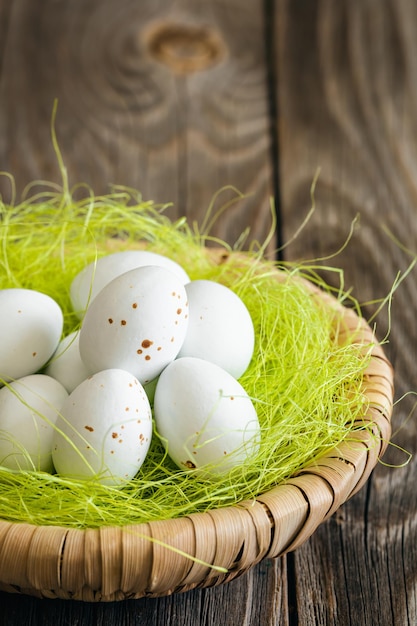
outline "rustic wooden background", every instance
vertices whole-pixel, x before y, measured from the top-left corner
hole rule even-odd
[[[0,169],[14,174],[18,198],[32,179],[60,180],[49,132],[54,99],[58,99],[56,131],[71,183],[88,182],[97,194],[107,192],[111,183],[139,188],[145,198],[173,204],[169,214],[200,221],[217,190],[234,185],[244,196],[219,219],[214,232],[233,243],[248,225],[251,239],[263,240],[271,227],[270,198],[274,199],[279,220],[274,246],[293,240],[281,253],[288,260],[330,257],[342,247],[357,216],[351,240],[342,253],[322,263],[343,268],[346,288],[351,288],[369,316],[378,305],[371,303],[387,295],[398,273],[406,270],[412,258],[387,234],[387,230],[415,255],[417,251],[417,3],[412,0],[163,0],[0,0]],[[281,559],[263,562],[236,581],[220,587],[154,600],[148,599],[104,605],[44,600],[0,594],[0,623],[36,625],[199,625],[230,626],[391,625],[417,624],[417,463],[415,455],[405,468],[378,466],[365,487],[330,519],[301,548]],[[396,370],[396,398],[417,389],[417,289],[415,270],[395,293],[389,318],[387,307],[378,318],[377,332],[381,339],[390,326],[388,353]],[[395,406],[393,443],[383,460],[397,467],[407,459],[401,447],[414,454],[417,448],[415,397],[410,393]],[[319,167],[315,212],[294,239],[311,206],[310,190]],[[11,199],[11,186],[2,178],[0,192],[6,201]],[[228,188],[217,198],[218,207],[235,196]],[[337,281],[336,275],[323,271],[330,281]]]

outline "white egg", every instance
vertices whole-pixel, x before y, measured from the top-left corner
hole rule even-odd
[[[70,393],[91,374],[85,365],[81,358],[79,350],[79,331],[74,331],[62,339],[57,349],[48,365],[45,369],[44,373],[58,380],[66,389]]]
[[[81,358],[92,373],[111,368],[119,368],[131,372],[143,384],[150,382],[176,357],[183,343],[188,323],[188,306],[185,288],[176,276],[165,268],[154,266],[145,266],[126,272],[104,287],[91,304],[86,313],[80,333],[80,350]]]
[[[239,382],[227,372],[215,364],[194,357],[184,357],[173,361],[160,375],[156,389],[154,401],[154,413],[157,431],[166,445],[168,454],[181,469],[188,468],[221,474],[244,462],[258,452],[260,436],[260,425],[254,405]]]
[[[154,265],[164,267],[174,273],[183,284],[189,282],[189,278],[186,272],[178,263],[167,257],[150,251],[142,250],[128,250],[126,251],[116,252],[100,258],[96,261],[89,264],[73,279],[70,289],[70,294],[73,310],[81,317],[88,305],[102,289],[106,285],[113,279],[127,271],[143,266]]]
[[[59,475],[75,479],[88,479],[95,478],[103,484],[118,486],[133,478],[141,466],[148,452],[152,435],[152,417],[150,405],[143,387],[135,377],[124,370],[111,369],[97,373],[81,383],[68,397],[61,407],[61,411],[53,441],[53,460],[56,470]]]
[[[63,316],[62,311],[58,304],[47,295],[34,290],[19,288],[12,288],[0,290],[0,378],[7,381],[24,377],[40,370],[50,358],[56,349],[60,339],[63,327]]]
[[[68,394],[64,387],[56,380],[46,375],[40,374],[34,374],[22,378],[0,389],[0,465],[15,470],[35,470],[51,472],[53,468],[52,463],[52,442],[54,431],[54,426],[59,411]]]
[[[189,322],[186,336],[178,357],[192,356],[213,362],[232,374],[235,378],[239,378],[246,370],[253,355],[255,338],[253,322],[246,306],[240,298],[230,289],[222,284],[207,280],[195,280],[185,285],[189,303]]]

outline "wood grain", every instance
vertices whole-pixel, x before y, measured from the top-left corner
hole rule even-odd
[[[58,98],[57,134],[72,185],[82,180],[104,194],[112,183],[139,187],[145,198],[174,203],[171,213],[200,221],[214,193],[225,185],[233,185],[249,196],[236,203],[219,221],[215,232],[232,243],[249,223],[254,237],[263,239],[269,228],[269,199],[279,167],[282,240],[291,241],[309,211],[311,186],[318,168],[320,173],[315,192],[315,211],[303,230],[283,252],[288,260],[331,257],[319,265],[329,282],[337,284],[339,276],[324,269],[325,264],[343,268],[345,282],[370,315],[390,290],[398,271],[404,272],[412,259],[384,231],[385,226],[410,251],[417,253],[417,4],[411,0],[278,0],[238,2],[170,0],[113,3],[107,0],[2,1],[0,10],[0,168],[14,173],[19,195],[29,181],[39,178],[60,180],[50,140],[51,111],[54,98]],[[264,561],[237,580],[217,588],[194,591],[180,596],[100,605],[43,600],[0,593],[0,623],[51,626],[77,625],[144,624],[303,626],[377,624],[383,626],[417,624],[416,457],[405,468],[378,467],[365,487],[318,529],[306,544],[280,560]],[[387,351],[394,365],[397,399],[417,387],[416,274],[414,270],[395,293],[390,312],[387,306],[378,317],[377,334],[382,339],[390,327]],[[394,408],[394,439],[383,460],[399,466],[408,458],[396,445],[415,455],[417,448],[415,397],[409,394]],[[339,255],[333,256],[344,245],[356,215],[360,216],[348,245]],[[3,180],[0,190],[5,197],[11,192]],[[233,196],[230,191],[221,196],[220,203]],[[277,143],[279,154],[270,148]]]
[[[281,3],[277,23],[279,82],[277,87],[280,116],[281,187],[285,241],[291,237],[309,210],[311,184],[319,167],[320,173],[315,192],[316,210],[301,234],[286,251],[287,259],[328,257],[342,247],[356,215],[361,216],[348,245],[342,253],[321,265],[336,265],[344,270],[345,288],[354,288],[354,295],[363,302],[387,296],[399,270],[404,272],[412,260],[383,230],[387,229],[407,248],[417,254],[416,159],[416,76],[415,69],[417,24],[416,5],[408,0],[376,2],[371,0],[335,3],[325,0],[310,3],[288,0]],[[395,469],[379,466],[365,488],[313,536],[312,540],[294,554],[294,571],[304,573],[296,578],[298,619],[303,624],[417,624],[416,532],[414,523],[417,500],[414,485],[417,468],[415,458],[406,468]],[[385,347],[395,367],[397,398],[415,388],[417,332],[414,317],[417,306],[416,280],[414,271],[394,295],[389,344]],[[412,454],[417,448],[416,420],[413,411],[415,397],[410,395],[399,403],[394,412],[394,443]],[[407,454],[390,445],[384,461],[398,466],[407,460]],[[377,333],[382,339],[390,325],[387,306],[377,318]],[[329,282],[338,283],[339,277],[323,270]],[[377,309],[377,304],[363,306],[367,316]]]
[[[265,76],[262,5],[253,0],[244,3],[196,0],[163,2],[123,0],[116,7],[111,0],[77,0],[73,2],[16,0],[11,7],[5,47],[0,95],[0,167],[14,174],[19,194],[27,183],[42,178],[60,182],[60,176],[51,141],[50,125],[54,100],[58,100],[56,131],[71,184],[86,183],[98,194],[106,193],[113,184],[129,186],[140,190],[144,198],[173,205],[170,215],[200,221],[213,198],[222,188],[235,186],[246,197],[233,205],[213,232],[233,242],[240,236],[245,225],[251,225],[253,237],[263,241],[271,225],[269,207],[271,166],[269,159],[269,126]],[[230,188],[222,193],[217,202],[217,209],[237,195]],[[3,184],[0,190],[5,196],[9,187]]]

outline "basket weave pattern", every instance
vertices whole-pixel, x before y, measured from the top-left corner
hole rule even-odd
[[[390,421],[393,403],[393,370],[368,324],[352,310],[344,307],[334,298],[308,283],[312,292],[334,311],[334,322],[339,342],[353,333],[356,342],[367,351],[372,343],[371,359],[364,374],[363,385],[370,406],[363,418],[371,428],[352,431],[350,438],[290,479],[250,501],[244,501],[237,505],[167,521],[160,521],[131,526],[82,530],[0,521],[0,590],[23,593],[40,597],[98,601],[111,601],[148,596],[157,597],[198,587],[207,587],[227,582],[240,575],[264,558],[277,557],[300,546],[326,518],[330,516],[350,497],[363,486],[386,447],[391,431]],[[225,567],[228,573],[220,573],[207,564]]]

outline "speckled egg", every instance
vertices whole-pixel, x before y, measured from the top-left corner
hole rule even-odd
[[[15,288],[0,290],[0,378],[9,381],[20,378],[38,372],[45,364],[55,351],[59,342],[63,327],[63,316],[61,308],[52,298],[45,294],[31,289]]]
[[[52,463],[52,442],[54,431],[54,426],[59,411],[68,394],[64,387],[56,380],[46,375],[40,374],[34,374],[22,378],[0,389],[0,465],[15,470],[34,470],[50,472],[53,468]]]
[[[222,474],[252,457],[258,451],[260,436],[260,425],[254,405],[239,382],[227,372],[215,364],[194,357],[184,357],[173,361],[160,375],[156,388],[154,402],[154,414],[157,432],[160,435],[170,457],[182,469],[187,468],[217,474]]]
[[[189,282],[189,277],[183,268],[177,263],[168,257],[146,250],[127,250],[109,254],[100,258],[96,261],[89,264],[73,279],[70,289],[70,294],[73,310],[81,317],[88,305],[95,297],[110,281],[124,273],[138,267],[151,265],[164,267],[174,273],[183,284]]]
[[[90,373],[81,358],[79,350],[79,331],[74,331],[62,339],[59,344],[47,367],[45,368],[44,373],[56,379],[66,388],[69,393],[73,391],[76,387],[88,377]]]
[[[80,333],[80,350],[81,358],[92,373],[111,368],[119,368],[131,372],[143,384],[150,382],[176,357],[183,343],[188,324],[188,305],[185,287],[175,275],[165,268],[154,266],[145,266],[127,272],[116,278],[102,289],[87,310]]]
[[[96,479],[102,484],[118,486],[133,478],[143,463],[149,449],[152,435],[152,419],[151,410],[147,396],[140,382],[131,373],[118,369],[109,369],[96,374],[81,383],[68,397],[61,407],[61,414],[57,422],[58,430],[54,433],[52,454],[55,468],[59,475],[75,479]]]
[[[190,311],[189,323],[186,336],[178,356],[192,356],[213,362],[232,374],[235,378],[239,378],[246,370],[253,356],[255,335],[251,316],[244,302],[229,288],[219,283],[208,280],[195,280],[186,285]]]

